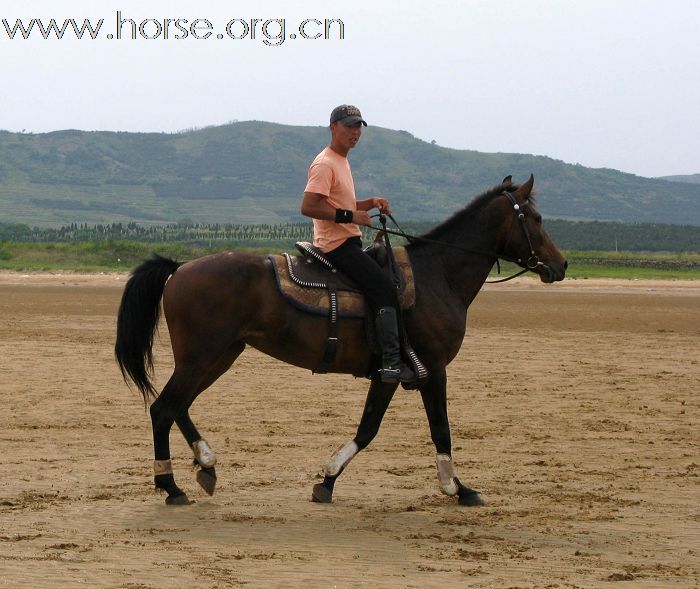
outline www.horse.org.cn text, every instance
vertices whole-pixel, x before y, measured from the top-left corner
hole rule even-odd
[[[5,36],[10,40],[60,40],[65,38],[90,41],[99,39],[118,40],[171,40],[175,41],[190,40],[243,40],[258,41],[268,46],[280,46],[289,40],[321,41],[345,40],[345,24],[340,18],[307,18],[292,23],[285,18],[232,18],[219,27],[207,18],[130,18],[117,10],[113,29],[109,30],[103,17],[97,20],[68,18],[62,20],[35,18],[1,18],[0,36]]]

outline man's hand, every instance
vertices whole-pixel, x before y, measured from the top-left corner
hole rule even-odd
[[[372,203],[372,208],[379,209],[380,212],[388,214],[391,214],[391,209],[390,205],[389,200],[382,197],[374,197],[371,199]]]
[[[372,224],[372,219],[367,211],[357,209],[359,210],[353,211],[353,223],[360,225],[371,226]]]
[[[357,209],[363,211],[368,211],[372,209],[379,209],[380,212],[388,214],[391,214],[391,209],[390,204],[388,199],[381,197],[373,197],[368,199],[357,202]]]

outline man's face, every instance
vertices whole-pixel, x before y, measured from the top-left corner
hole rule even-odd
[[[343,147],[348,150],[348,151],[356,146],[362,134],[362,123],[360,122],[349,126],[339,121],[331,124],[331,128],[333,136],[338,145]]]

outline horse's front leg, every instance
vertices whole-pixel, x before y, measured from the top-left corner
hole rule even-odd
[[[382,383],[378,378],[372,380],[368,393],[362,416],[355,438],[343,445],[330,459],[324,468],[324,481],[313,486],[312,501],[322,503],[331,503],[335,483],[337,479],[355,455],[368,446],[378,433],[382,420],[398,384],[394,383]]]
[[[431,370],[429,378],[420,388],[421,395],[428,420],[432,439],[436,449],[436,461],[439,484],[442,492],[449,496],[457,496],[460,505],[473,506],[478,506],[486,504],[479,492],[463,485],[456,476],[451,455],[451,437],[447,412],[447,395],[446,388],[447,382],[446,371],[442,370]]]

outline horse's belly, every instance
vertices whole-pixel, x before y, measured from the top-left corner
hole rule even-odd
[[[303,314],[296,320],[287,322],[273,333],[251,333],[245,340],[247,344],[264,353],[283,362],[317,372],[321,366],[328,347],[333,342],[329,340],[329,323],[327,318]],[[338,334],[336,344],[335,358],[327,372],[352,374],[364,377],[369,371],[371,356],[365,338],[363,322],[357,319],[339,319]]]

